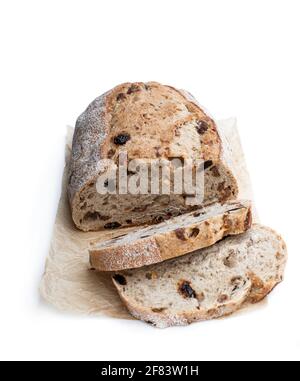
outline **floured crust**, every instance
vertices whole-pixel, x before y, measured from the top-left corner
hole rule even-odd
[[[249,201],[240,201],[236,202],[232,201],[222,205],[214,205],[186,214],[179,216],[160,224],[144,228],[104,242],[91,242],[89,251],[90,255],[90,263],[93,268],[103,271],[114,271],[139,267],[156,263],[185,254],[194,250],[209,246],[228,235],[239,234],[250,228],[251,224],[251,206]]]
[[[155,217],[160,214],[154,209],[145,214],[145,218],[138,218],[134,213],[121,221],[113,220],[114,212],[109,215],[101,215],[103,195],[97,196],[95,186],[98,176],[108,172],[111,167],[111,161],[116,164],[120,153],[126,149],[129,160],[142,158],[152,160],[157,158],[170,160],[174,158],[185,159],[200,159],[224,169],[226,193],[221,192],[207,189],[203,204],[207,206],[211,202],[231,200],[236,197],[238,192],[235,179],[230,170],[223,161],[221,140],[215,122],[202,109],[193,98],[170,86],[165,86],[155,82],[144,83],[139,82],[121,84],[94,100],[77,120],[73,139],[72,152],[69,169],[68,193],[74,222],[78,228],[85,231],[102,229],[111,226],[128,226],[132,226],[145,223],[155,223]],[[184,195],[178,196],[171,195],[170,208],[168,212],[171,216],[189,211],[193,207],[184,205],[185,201]],[[153,200],[149,198],[132,196],[133,210],[135,205],[153,205]],[[119,205],[129,202],[125,196],[116,200]],[[162,211],[165,206],[157,204],[157,209]],[[116,144],[121,135],[122,145]]]
[[[282,279],[287,256],[286,245],[280,236],[270,228],[255,224],[252,228],[245,233],[237,236],[229,237],[210,247],[160,264],[145,267],[141,269],[129,270],[114,275],[113,281],[123,301],[132,315],[157,327],[163,328],[176,325],[185,325],[196,321],[212,319],[228,315],[250,303],[256,303],[265,297]],[[189,297],[178,296],[178,279],[185,279]],[[227,262],[230,255],[235,259],[236,263]],[[120,284],[120,276],[124,277],[126,284]],[[155,274],[154,278],[147,277],[147,274]],[[207,285],[206,289],[202,289],[203,284]],[[200,292],[199,287],[205,292]],[[210,276],[210,272],[216,272]],[[192,286],[190,292],[188,286]],[[201,280],[203,276],[206,280]]]

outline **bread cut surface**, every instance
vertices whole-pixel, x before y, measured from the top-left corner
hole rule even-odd
[[[287,254],[285,244],[280,236],[267,227],[256,225],[243,234],[226,238],[212,246],[194,252],[181,257],[150,266],[116,273],[113,277],[113,281],[122,299],[133,316],[161,328],[177,325],[185,325],[195,321],[217,318],[232,313],[246,304],[258,302],[263,298],[282,280]]]
[[[249,201],[232,201],[222,205],[217,204],[188,213],[171,219],[162,223],[137,230],[109,240],[100,242],[95,241],[91,243],[89,252],[91,266],[97,270],[106,271],[114,271],[139,267],[159,262],[182,255],[200,248],[209,246],[228,235],[238,234],[243,232],[250,228],[251,224],[251,206]]]
[[[238,192],[236,180],[222,157],[222,144],[215,122],[202,110],[192,98],[170,86],[165,86],[155,82],[139,83],[126,83],[116,87],[94,100],[77,120],[73,139],[71,160],[69,166],[69,176],[68,193],[74,222],[78,228],[85,231],[116,228],[158,222],[194,209],[194,207],[186,203],[187,194],[177,194],[171,191],[170,195],[160,194],[117,194],[101,194],[97,192],[96,183],[99,175],[107,175],[109,179],[111,169],[118,161],[120,153],[126,150],[129,161],[135,159],[145,159],[149,160],[162,159],[169,161],[175,158],[182,160],[204,160],[204,205],[216,202],[224,202],[237,197]],[[129,172],[129,178],[133,174]]]

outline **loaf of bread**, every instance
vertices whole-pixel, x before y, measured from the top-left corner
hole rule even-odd
[[[92,241],[89,252],[91,267],[102,271],[114,271],[139,267],[156,263],[188,253],[197,249],[209,246],[226,236],[245,232],[251,225],[251,209],[250,202],[246,201],[232,201],[222,205],[218,204],[206,207],[196,211],[173,218],[165,222],[137,230],[106,241]]]
[[[274,231],[266,227],[254,224],[253,227],[243,234],[226,238],[212,246],[186,255],[157,264],[140,268],[116,273],[113,277],[113,281],[122,299],[133,316],[161,328],[177,325],[185,325],[195,321],[215,318],[230,314],[248,303],[254,303],[259,301],[267,295],[282,279],[287,255],[285,243]]]
[[[178,194],[172,191],[172,174],[171,178],[171,193],[145,194],[120,194],[117,189],[116,194],[100,194],[96,188],[98,176],[108,176],[107,183],[112,169],[118,162],[121,152],[127,151],[127,160],[140,159],[148,160],[163,159],[170,161],[175,158],[181,160],[203,160],[204,182],[204,197],[200,206],[236,199],[238,192],[237,183],[223,156],[221,139],[214,122],[189,95],[172,87],[153,82],[147,83],[126,83],[116,87],[94,100],[77,120],[73,139],[72,152],[69,168],[68,194],[74,222],[78,228],[85,231],[107,229],[144,224],[157,223],[192,210],[199,207],[185,201],[191,196],[185,193]],[[128,171],[129,178],[135,174]]]

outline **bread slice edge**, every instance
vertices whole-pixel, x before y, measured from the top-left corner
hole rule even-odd
[[[228,235],[233,235],[242,233],[251,227],[252,219],[251,205],[250,201],[234,201],[219,207],[220,212],[203,220],[194,222],[182,228],[171,230],[164,233],[153,234],[148,237],[138,239],[131,243],[114,246],[103,246],[99,248],[91,246],[89,250],[90,260],[91,267],[101,271],[115,271],[136,268],[160,262],[183,255],[195,250],[210,246]],[[172,220],[155,226],[168,226]],[[198,211],[194,211],[186,214],[188,216],[195,215]],[[209,211],[217,206],[211,206],[203,210]],[[182,215],[173,219],[175,221],[185,216]],[[147,229],[140,229],[141,232],[147,232]]]
[[[221,304],[216,308],[207,311],[202,309],[193,312],[167,313],[162,314],[155,312],[150,308],[145,307],[137,303],[130,298],[126,297],[122,290],[122,285],[116,281],[115,275],[112,276],[112,280],[118,292],[121,299],[124,303],[131,314],[138,319],[150,324],[158,328],[165,328],[173,326],[180,326],[189,324],[193,322],[218,318],[227,316],[251,304],[259,302],[267,296],[283,279],[284,270],[287,257],[287,251],[285,242],[279,234],[271,228],[258,224],[254,224],[253,229],[257,228],[264,229],[265,233],[269,235],[270,239],[276,239],[281,249],[278,253],[282,259],[277,268],[277,272],[271,280],[262,284],[260,279],[256,275],[253,270],[248,273],[250,281],[245,293],[239,299]],[[235,237],[229,237],[224,240],[230,239]]]

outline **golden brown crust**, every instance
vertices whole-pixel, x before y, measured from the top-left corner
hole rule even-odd
[[[98,230],[103,227],[104,223],[98,221],[97,227],[90,228],[88,223],[84,224],[79,209],[82,205],[82,195],[90,186],[94,186],[99,174],[104,173],[108,168],[108,163],[105,163],[105,159],[113,160],[116,164],[120,152],[126,148],[129,160],[137,158],[149,159],[166,158],[196,159],[209,160],[219,163],[221,155],[221,140],[215,123],[195,102],[180,91],[170,86],[165,86],[155,82],[144,83],[143,82],[121,84],[94,100],[77,120],[74,134],[69,172],[68,193],[74,222],[80,230]],[[125,133],[127,137],[126,144],[116,144]],[[229,199],[233,196],[224,190],[222,198]],[[232,189],[236,184],[232,180]]]
[[[157,234],[154,230],[149,237],[139,238],[132,242],[126,243],[120,241],[120,245],[109,245],[109,241],[105,247],[101,242],[101,248],[97,248],[97,241],[89,249],[91,266],[96,269],[102,271],[115,271],[139,267],[156,263],[185,254],[192,251],[209,246],[226,236],[230,235],[239,234],[250,228],[249,219],[249,215],[251,215],[251,207],[249,202],[240,202],[229,203],[220,208],[216,215],[209,215],[215,207],[213,206],[206,208],[209,217],[194,222],[179,228],[175,228],[170,231],[162,232],[158,229]],[[169,220],[167,224],[160,224],[163,226],[167,226],[173,223]],[[194,212],[189,214],[190,216],[198,212]]]
[[[200,139],[198,146],[199,156],[206,160],[218,161],[220,157],[220,140],[215,123],[199,106],[189,100],[178,90],[170,86],[165,86],[155,82],[142,83],[142,82],[131,83],[133,84],[128,83],[117,86],[109,93],[107,103],[107,112],[111,115],[109,132],[105,143],[108,147],[103,147],[103,157],[107,154],[107,150],[111,149],[115,149],[115,158],[121,148],[111,143],[118,134],[126,132],[130,134],[130,138],[126,144],[126,148],[129,158],[133,159],[136,158],[154,159],[158,157],[159,150],[159,157],[169,158],[172,157],[178,157],[178,152],[172,150],[172,144],[180,130],[184,130],[186,124],[193,121],[197,124],[197,122],[203,122],[202,130],[196,127],[195,137]],[[191,158],[192,151],[187,150],[183,150],[181,155]],[[117,100],[121,93],[123,96],[120,101]],[[145,144],[145,139],[149,139],[149,144]]]

